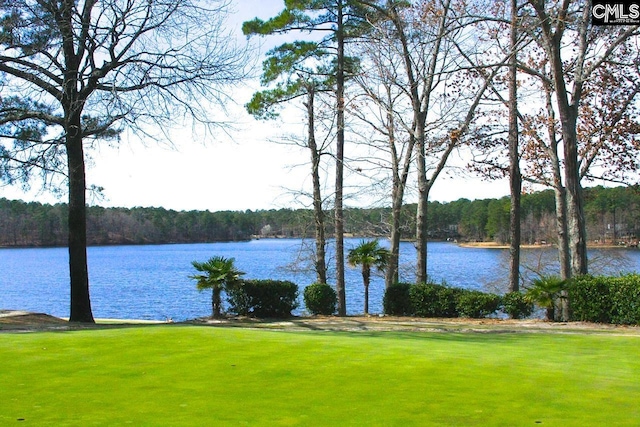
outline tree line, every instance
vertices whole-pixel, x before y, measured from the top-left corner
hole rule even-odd
[[[314,211],[307,209],[294,209],[230,211],[178,211],[161,208],[108,208],[92,206],[87,208],[88,238],[88,245],[191,243],[233,241],[247,240],[253,238],[314,238]],[[499,199],[459,200],[447,203],[432,202],[427,205],[429,239],[480,242],[490,241],[508,245],[510,197],[504,197]],[[640,233],[640,193],[633,187],[606,188],[599,186],[585,189],[585,204],[589,242],[596,243],[634,245]],[[50,205],[2,198],[0,202],[0,246],[11,247],[38,246],[67,246],[67,206],[63,204]],[[522,195],[523,212],[521,226],[524,244],[555,244],[555,202],[553,192],[548,190]],[[381,208],[345,208],[345,230],[347,236],[368,237],[387,236],[392,218],[391,207]],[[415,223],[415,203],[403,206],[402,225],[402,239],[413,239]],[[326,231],[329,236],[333,236],[334,230],[329,227]]]

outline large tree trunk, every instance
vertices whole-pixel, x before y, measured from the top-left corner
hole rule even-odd
[[[549,132],[551,141],[549,152],[553,167],[553,185],[555,197],[556,215],[556,226],[558,242],[557,242],[561,279],[566,280],[572,277],[571,261],[568,228],[567,203],[566,190],[563,185],[562,181],[560,163],[558,155],[558,145],[555,139],[555,131],[552,127]],[[558,304],[560,308],[560,320],[565,321],[569,320],[569,304],[566,291],[562,291],[560,300]],[[547,103],[552,103],[549,89],[547,92]]]
[[[416,277],[416,283],[426,283],[428,279],[427,270],[427,235],[428,231],[427,214],[427,208],[429,192],[429,181],[427,177],[425,157],[426,153],[424,129],[420,124],[416,128],[416,135],[418,187],[418,199],[416,217],[416,248],[417,252]]]
[[[521,199],[522,181],[519,163],[519,151],[517,97],[517,53],[516,49],[517,39],[517,0],[511,0],[511,26],[510,33],[511,53],[509,69],[509,131],[508,138],[510,167],[509,168],[511,202],[510,209],[510,255],[509,292],[515,292],[519,290],[519,279],[521,232],[520,222],[521,218]]]
[[[344,224],[343,201],[344,163],[344,131],[345,125],[344,110],[344,35],[342,1],[337,1],[337,27],[336,31],[337,47],[337,66],[336,81],[337,115],[336,156],[335,207],[335,230],[336,288],[338,300],[338,316],[346,316],[345,268],[344,247]]]
[[[563,280],[569,279],[571,276],[571,267],[569,247],[569,242],[567,230],[567,225],[566,192],[561,183],[555,187],[554,186],[556,210],[556,226],[558,238],[557,246],[560,265],[560,273]]]
[[[326,245],[324,215],[322,204],[319,169],[320,165],[320,155],[315,138],[315,128],[314,120],[315,116],[314,105],[314,88],[310,84],[307,99],[308,131],[308,147],[311,153],[312,167],[313,200],[315,231],[315,269],[318,283],[327,283],[326,260],[325,249]]]
[[[548,131],[550,142],[548,152],[551,162],[553,170],[553,185],[555,197],[557,243],[561,279],[566,280],[572,276],[568,229],[567,204],[566,190],[562,182],[562,175],[558,151],[558,141],[557,143],[552,103],[551,88],[549,85],[545,85],[547,109],[551,115],[550,116]],[[569,320],[569,306],[566,291],[562,291],[560,300],[558,304],[560,308],[560,320],[565,321]]]
[[[392,285],[398,282],[399,278],[399,251],[401,234],[400,229],[400,223],[402,203],[403,199],[402,194],[402,190],[396,182],[394,177],[394,184],[392,206],[392,219],[390,239],[390,253],[389,260],[385,274],[385,288],[387,289]]]
[[[550,84],[544,84],[546,104],[547,111],[549,112],[549,118],[547,128],[549,143],[547,151],[552,167],[553,175],[552,179],[555,198],[557,243],[561,278],[564,280],[571,278],[571,269],[567,223],[566,191],[562,179],[562,174],[558,150],[557,134],[556,130],[552,96],[552,88]]]
[[[400,171],[400,156],[396,147],[394,113],[392,107],[387,110],[387,126],[389,137],[389,149],[392,155],[392,215],[390,239],[390,254],[385,275],[385,288],[387,289],[391,286],[399,281],[399,258],[400,254],[401,224],[402,207],[404,198],[405,189],[412,161],[412,155],[414,147],[415,138],[411,137],[404,157],[404,163]],[[387,87],[387,95],[391,106],[393,99],[389,87]]]
[[[579,177],[579,168],[576,155],[571,161],[565,158],[565,178],[567,190],[567,207],[568,225],[569,243],[571,258],[571,266],[572,276],[576,276],[583,275],[588,273],[588,268],[586,238],[586,229],[584,215],[583,199],[582,190]],[[570,147],[565,143],[565,151],[570,150],[578,151],[577,149]]]
[[[67,128],[66,147],[68,163],[69,181],[69,208],[68,221],[69,237],[68,241],[69,251],[70,281],[70,322],[83,322],[94,323],[89,293],[89,285],[87,261],[86,220],[86,192],[85,169],[82,140],[80,116],[79,112],[75,112],[69,119]]]
[[[89,285],[87,261],[86,220],[86,191],[85,168],[83,146],[82,112],[85,99],[79,99],[77,86],[78,78],[79,60],[75,50],[73,26],[72,21],[77,18],[73,15],[74,1],[66,0],[60,4],[60,13],[57,17],[63,41],[62,46],[67,68],[63,83],[63,96],[60,100],[65,112],[65,122],[64,126],[66,134],[65,145],[68,165],[69,199],[69,209],[68,218],[69,236],[68,240],[69,252],[70,280],[70,322],[94,322],[89,295]]]

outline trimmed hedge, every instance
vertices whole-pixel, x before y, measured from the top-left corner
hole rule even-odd
[[[401,283],[391,286],[386,290],[383,301],[384,311],[387,315],[431,317],[459,317],[482,318],[497,312],[500,308],[511,317],[516,319],[528,317],[533,311],[533,304],[527,301],[523,294],[516,292],[508,293],[503,296],[478,291],[450,287],[431,283],[414,285]],[[640,324],[640,274],[630,274],[618,277],[584,276],[574,279],[568,287],[568,295],[571,311],[570,320],[620,324]]]
[[[476,290],[461,290],[457,298],[457,310],[460,316],[460,317],[479,318],[483,318],[490,314],[494,313],[501,307],[501,297],[495,294],[481,292]]]
[[[578,321],[586,321],[600,323],[627,324],[640,324],[640,274],[630,274],[617,277],[593,276],[589,275],[578,277],[572,281],[568,293],[571,311],[571,320]]]
[[[337,305],[337,293],[330,285],[321,283],[315,283],[304,288],[303,297],[305,305],[311,314],[320,315],[332,315],[335,313]]]
[[[524,294],[520,292],[508,292],[502,298],[502,308],[505,313],[509,315],[510,318],[515,319],[522,319],[532,315],[534,308],[534,304],[526,299]]]
[[[464,317],[481,318],[496,312],[500,308],[502,300],[500,296],[473,290],[469,290],[430,283],[414,284],[399,283],[388,288],[385,293],[383,301],[384,313],[388,315],[428,317]]]
[[[383,309],[385,314],[397,316],[410,316],[414,315],[414,311],[411,300],[410,291],[412,285],[405,283],[399,283],[392,285],[386,289],[383,299]]]
[[[611,322],[617,324],[640,324],[640,275],[637,274],[633,275],[629,275],[616,278],[614,287],[611,294],[612,303]]]
[[[228,299],[230,306],[230,311],[239,315],[266,318],[287,318],[292,316],[291,311],[298,307],[298,286],[290,281],[264,280],[245,280],[240,284],[227,291]]]
[[[457,304],[457,297],[460,290],[443,285],[439,285],[431,283],[422,283],[411,286],[409,290],[409,295],[413,310],[414,315],[421,317],[458,317]]]

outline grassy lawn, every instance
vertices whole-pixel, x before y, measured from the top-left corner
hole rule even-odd
[[[516,426],[537,425],[560,426],[640,425],[640,336],[521,333],[516,334],[355,332],[292,332],[168,325],[67,332],[0,334],[0,425],[67,426],[121,425],[196,426],[231,425],[284,426],[339,425],[402,426],[447,425]]]

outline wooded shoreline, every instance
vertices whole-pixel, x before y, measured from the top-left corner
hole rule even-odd
[[[313,210],[307,209],[289,209],[246,211],[178,211],[161,208],[108,208],[90,205],[87,209],[87,242],[88,246],[201,243],[247,241],[253,238],[314,238]],[[465,245],[478,245],[470,242],[479,242],[486,247],[506,247],[508,240],[510,198],[504,197],[500,199],[467,200],[461,199],[448,203],[430,202],[427,211],[429,219],[429,240],[436,241],[452,240]],[[585,208],[587,220],[588,245],[600,247],[609,246],[636,245],[640,234],[640,193],[632,187],[613,188],[593,187],[585,189]],[[0,198],[0,247],[64,247],[68,244],[67,204],[53,205]],[[553,242],[556,231],[554,193],[550,190],[523,195],[522,248],[541,242]],[[391,207],[345,209],[345,237],[387,237],[391,215]],[[409,241],[415,238],[416,204],[403,205],[402,226],[402,239]],[[334,232],[332,224],[326,224],[326,235],[331,236]]]

